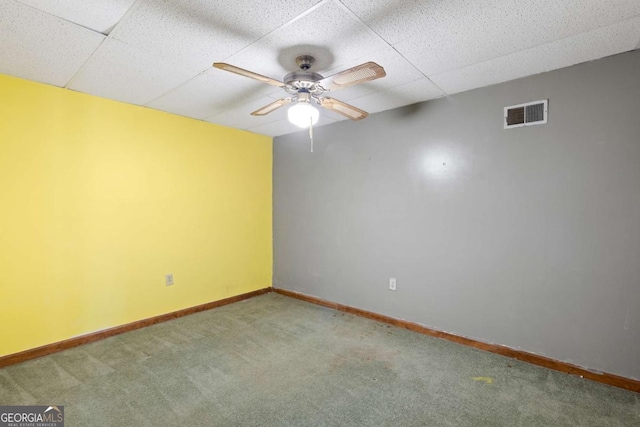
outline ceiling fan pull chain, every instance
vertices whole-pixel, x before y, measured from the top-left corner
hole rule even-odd
[[[313,120],[310,116],[310,125],[309,130],[310,142],[310,146],[311,150],[309,151],[313,153]]]

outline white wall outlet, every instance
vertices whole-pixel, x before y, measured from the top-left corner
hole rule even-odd
[[[165,277],[165,282],[166,286],[170,286],[174,284],[174,281],[173,274],[166,274]]]
[[[393,291],[396,291],[396,278],[389,278],[389,289]]]

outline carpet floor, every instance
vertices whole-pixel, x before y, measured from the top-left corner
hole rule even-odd
[[[6,368],[0,369],[0,405],[65,405],[66,426],[486,426],[640,426],[640,394],[586,380],[282,296],[272,293],[248,300],[166,322]]]

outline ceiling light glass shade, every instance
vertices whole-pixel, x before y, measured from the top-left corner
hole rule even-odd
[[[307,102],[298,102],[298,103],[290,107],[288,111],[288,120],[293,124],[299,127],[304,128],[308,127],[313,124],[314,125],[318,122],[319,116],[319,111]]]

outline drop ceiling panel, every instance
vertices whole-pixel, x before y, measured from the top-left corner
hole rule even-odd
[[[271,91],[273,87],[266,85],[258,85],[254,87],[249,79],[243,79],[238,76],[216,69],[212,68],[147,104],[149,107],[177,114],[200,119],[204,119],[229,108],[230,105],[245,103],[254,99],[262,97]]]
[[[20,2],[41,10],[45,12],[101,33],[106,34],[117,24],[127,11],[133,4],[136,0],[93,0],[89,1],[85,0],[19,0]]]
[[[450,37],[465,37],[466,25],[470,25],[474,28],[501,29],[512,36],[537,39],[541,33],[550,40],[590,30],[636,16],[640,13],[640,3],[636,0],[618,0],[612,1],[590,0],[540,0],[533,2],[520,2],[516,5],[510,0],[479,0],[471,2],[466,0],[412,1],[382,0],[371,2],[360,0],[341,0],[344,4],[356,13],[366,23],[390,44],[395,44],[409,38],[428,41],[427,33],[430,29],[440,27],[449,28]]]
[[[113,39],[108,39],[100,47],[70,85],[71,89],[103,97],[139,105],[143,105],[158,97],[191,78],[192,74],[164,61],[156,56]]]
[[[432,80],[447,93],[455,93],[490,85],[530,75],[577,64],[610,55],[627,51],[634,49],[637,37],[640,33],[640,18],[637,18],[594,30],[498,58],[453,71],[431,76]]]
[[[262,37],[318,2],[318,0],[284,1],[272,0],[261,1],[259,5],[253,0],[218,1],[196,0],[170,1],[140,0],[124,22],[113,31],[112,37],[165,57],[175,58],[183,63],[186,68],[198,71],[205,71],[215,61],[220,61]]]
[[[68,82],[103,41],[104,36],[73,24],[12,0],[7,0],[0,3],[0,73],[11,75],[62,87]]]
[[[388,90],[377,92],[351,100],[350,103],[357,107],[372,113],[378,112],[416,103],[419,102],[439,98],[444,96],[443,92],[436,87],[433,83],[426,78],[422,78],[393,88]]]
[[[455,21],[467,15],[474,14],[486,1],[479,1],[465,2],[457,0],[416,1],[378,0],[374,1],[352,0],[341,0],[344,4],[364,22],[391,45],[411,37],[425,41],[421,34],[431,27],[442,25],[443,20]],[[456,30],[452,29],[452,35]]]
[[[353,63],[353,59],[365,56],[370,52],[379,51],[389,46],[337,1],[328,0],[292,22],[278,29],[249,47],[229,58],[226,62],[281,80],[285,74],[298,69],[294,58],[301,54],[310,54],[317,59],[312,69],[314,71],[322,73],[327,70]]]
[[[299,131],[304,131],[301,129],[296,127],[285,119],[261,125],[249,130],[251,132],[274,137]]]
[[[424,2],[407,7],[415,16],[407,26],[398,25],[399,19],[393,17],[405,13],[405,6],[399,6],[386,17],[377,16],[381,33],[409,60],[427,75],[444,72],[512,53],[600,27],[640,14],[640,2],[636,0],[624,0],[616,2],[553,0],[519,3],[516,8],[511,0],[501,0],[469,2],[457,0],[443,5],[438,2]]]

